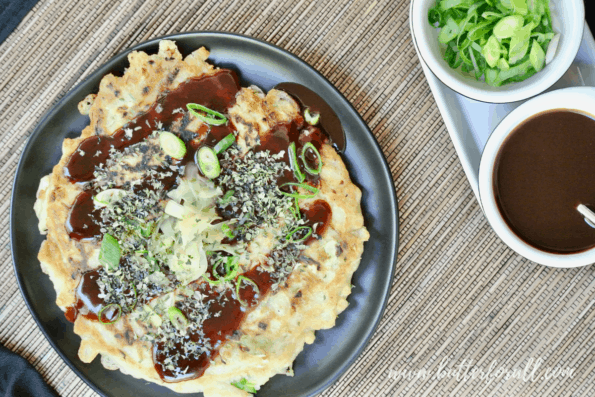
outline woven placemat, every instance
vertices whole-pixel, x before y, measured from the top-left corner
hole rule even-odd
[[[371,127],[389,162],[397,190],[401,218],[400,253],[387,310],[374,337],[358,360],[323,396],[587,396],[595,395],[595,351],[594,267],[560,271],[536,265],[516,255],[499,240],[488,225],[466,179],[423,74],[409,34],[409,0],[360,1],[235,1],[45,0],[37,4],[0,48],[0,245],[0,342],[28,359],[61,395],[90,396],[96,394],[78,378],[51,348],[27,310],[13,274],[8,233],[10,192],[17,162],[29,134],[42,117],[74,85],[119,51],[152,37],[191,30],[220,30],[250,35],[275,44],[301,57],[328,78],[352,103]]]

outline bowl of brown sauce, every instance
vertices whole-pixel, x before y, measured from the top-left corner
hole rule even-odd
[[[575,87],[551,92],[528,101],[509,114],[492,133],[483,151],[479,173],[479,185],[480,201],[489,223],[504,242],[518,253],[535,262],[549,266],[566,268],[583,266],[595,263],[595,225],[590,225],[577,210],[577,205],[582,204],[595,211],[595,87]]]

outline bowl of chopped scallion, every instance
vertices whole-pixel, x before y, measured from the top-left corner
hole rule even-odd
[[[412,34],[420,56],[438,79],[455,91],[470,98],[484,102],[501,103],[520,101],[539,94],[553,85],[567,71],[577,54],[583,37],[585,12],[583,0],[412,0],[411,10]]]

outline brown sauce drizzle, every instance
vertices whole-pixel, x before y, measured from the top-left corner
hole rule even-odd
[[[75,308],[77,314],[82,314],[87,318],[93,320],[98,320],[98,314],[105,304],[104,300],[99,297],[100,291],[97,281],[99,278],[99,270],[93,270],[83,274],[81,281],[76,291],[77,301]],[[85,309],[85,313],[81,313],[83,308]]]
[[[110,159],[110,148],[120,151],[145,139],[156,129],[155,122],[160,121],[165,129],[174,122],[179,122],[182,114],[172,112],[179,108],[186,109],[186,103],[198,103],[220,112],[225,113],[235,102],[235,95],[239,89],[239,83],[234,71],[222,70],[211,76],[189,80],[165,95],[148,111],[126,125],[110,137],[96,136],[85,139],[71,157],[65,169],[66,174],[72,183],[92,181],[95,168]],[[154,343],[153,350],[154,365],[162,380],[169,382],[177,382],[200,377],[219,353],[219,346],[227,340],[237,337],[240,324],[253,307],[258,304],[278,280],[274,273],[270,273],[257,266],[242,275],[258,285],[258,291],[249,283],[242,283],[239,290],[240,300],[248,304],[244,307],[234,296],[236,291],[225,290],[223,298],[216,289],[203,281],[189,285],[202,293],[204,303],[209,302],[209,317],[202,323],[201,334],[190,334],[189,338],[195,342],[208,339],[212,348],[197,359],[181,359],[178,363],[178,369],[186,369],[182,375],[179,371],[171,371],[161,365],[171,352],[165,352],[163,343]],[[298,163],[309,184],[320,185],[319,176],[310,174],[304,169],[301,158],[302,147],[310,141],[318,151],[330,139],[342,151],[345,147],[345,138],[339,119],[329,106],[315,93],[303,86],[292,83],[284,83],[275,87],[287,92],[299,102],[303,109],[308,108],[321,114],[321,122],[317,127],[295,122],[275,126],[273,132],[255,148],[254,152],[268,150],[273,154],[285,151],[283,161],[290,165],[288,149],[292,141],[296,144]],[[92,198],[94,191],[87,190],[80,194],[72,208],[67,225],[71,238],[76,239],[93,238],[101,235],[99,228],[100,211],[94,210]],[[96,269],[83,274],[76,292],[77,301],[75,305],[68,308],[65,315],[73,323],[79,314],[95,321],[105,302],[99,297],[100,291],[97,281],[99,273]],[[201,139],[196,139],[196,134],[185,135],[187,131],[181,131],[182,138],[187,144],[187,154],[178,164],[184,164],[193,161],[195,152],[201,144],[213,146],[235,129],[230,121],[227,125],[201,129],[198,134]],[[301,211],[308,226],[315,228],[316,235],[323,235],[331,219],[331,207],[325,200],[317,200]],[[297,182],[293,171],[287,171],[277,180],[278,186],[288,182]],[[161,181],[167,191],[175,186],[178,174]],[[306,161],[315,168],[316,156],[306,150]],[[134,130],[132,137],[126,137],[125,128]],[[138,189],[150,188],[151,184],[145,181]],[[316,238],[313,234],[305,243],[310,244]],[[175,350],[183,350],[183,346],[176,346]]]
[[[231,290],[225,290],[225,298],[221,299],[217,291],[206,283],[194,284],[194,288],[203,294],[203,304],[210,302],[209,316],[203,323],[201,329],[203,336],[193,332],[189,336],[190,340],[198,343],[202,338],[207,339],[213,348],[196,359],[180,359],[177,368],[187,369],[183,375],[179,375],[175,372],[164,368],[161,364],[167,357],[163,343],[156,343],[153,350],[154,366],[163,381],[170,382],[176,382],[198,378],[203,374],[210,364],[219,354],[219,346],[232,337],[238,330],[243,320],[249,312],[262,298],[269,290],[275,280],[270,273],[255,268],[243,274],[257,284],[259,289],[257,293],[251,284],[243,283],[239,290],[242,301],[246,302],[248,306],[244,307],[238,300],[234,298]],[[174,351],[183,351],[182,346],[175,345]]]
[[[291,164],[289,156],[289,146],[294,142],[296,146],[296,155],[298,159],[297,163],[305,178],[304,182],[313,185],[319,185],[319,175],[314,175],[307,172],[301,160],[301,155],[304,145],[308,142],[312,143],[319,153],[324,143],[328,142],[328,137],[321,129],[313,126],[309,126],[305,127],[295,122],[278,125],[274,127],[274,132],[266,137],[260,144],[254,148],[255,152],[268,150],[272,154],[276,154],[284,150],[284,154],[281,160],[286,163],[289,169],[285,170],[283,175],[277,181],[278,187],[289,182],[298,183],[294,173],[291,169]],[[312,168],[316,168],[312,164],[313,159],[311,154],[311,150],[306,150],[305,156]]]
[[[300,84],[287,82],[277,84],[274,88],[286,92],[291,96],[301,105],[302,111],[308,108],[312,111],[320,113],[320,124],[322,128],[330,138],[332,143],[340,152],[344,152],[346,147],[346,142],[345,133],[342,127],[340,119],[328,103],[312,90]]]
[[[332,216],[332,212],[329,204],[323,200],[317,200],[306,209],[301,209],[307,222],[306,225],[313,229],[313,234],[306,242],[306,244],[311,243],[315,239],[314,235],[322,236],[329,225]]]
[[[101,235],[99,223],[101,211],[95,209],[93,199],[94,191],[87,190],[78,195],[71,209],[67,220],[66,227],[70,237],[75,240],[80,240],[89,239]]]
[[[174,113],[174,110],[181,108],[186,111],[186,103],[197,103],[223,113],[235,103],[235,96],[239,89],[239,80],[234,71],[223,69],[210,76],[189,79],[181,84],[174,90],[161,97],[150,109],[122,127],[111,136],[95,136],[85,139],[71,157],[65,169],[66,174],[71,182],[84,182],[92,179],[95,167],[105,163],[110,156],[109,150],[113,146],[115,150],[120,151],[145,139],[157,128],[156,122],[161,122],[164,128],[183,117],[182,113]],[[126,137],[125,129],[132,129],[133,133],[131,138]]]

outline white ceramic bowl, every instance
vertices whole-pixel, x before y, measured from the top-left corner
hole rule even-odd
[[[493,229],[506,244],[518,253],[534,262],[553,267],[564,268],[579,267],[595,263],[595,248],[572,254],[556,254],[540,250],[528,244],[519,238],[509,227],[499,211],[495,198],[493,174],[496,157],[504,141],[515,128],[524,121],[539,113],[549,110],[558,109],[568,109],[595,116],[595,87],[574,87],[550,92],[529,100],[514,110],[499,124],[491,135],[482,154],[479,172],[479,190],[480,200],[485,214]]]
[[[583,0],[550,0],[552,7],[552,23],[555,31],[561,34],[557,52],[552,62],[547,65],[543,70],[523,82],[508,84],[501,87],[492,87],[483,81],[477,81],[473,76],[465,76],[461,71],[450,68],[443,58],[444,50],[438,39],[439,30],[429,24],[428,19],[428,10],[436,4],[436,0],[412,0],[411,11],[412,33],[421,57],[438,79],[455,91],[465,96],[479,101],[495,103],[507,103],[523,100],[539,94],[548,89],[564,75],[577,55],[582,40],[585,21],[585,12]]]

